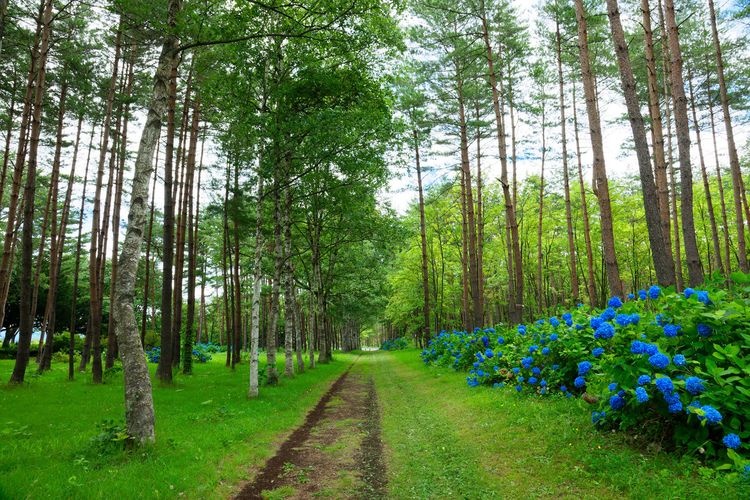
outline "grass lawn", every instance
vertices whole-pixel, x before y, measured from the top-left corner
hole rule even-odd
[[[731,482],[688,459],[662,453],[648,453],[629,446],[620,434],[596,432],[589,420],[590,408],[583,401],[552,397],[541,399],[520,396],[509,390],[485,388],[469,388],[465,382],[465,375],[446,368],[425,368],[416,349],[363,356],[358,364],[369,364],[368,371],[374,376],[380,400],[383,435],[386,445],[390,498],[519,498],[542,497],[589,498],[750,498],[750,487]]]
[[[258,400],[247,401],[248,366],[245,362],[234,371],[225,368],[223,355],[217,355],[206,364],[194,364],[193,376],[177,375],[173,386],[164,387],[154,382],[157,444],[137,453],[102,453],[91,440],[103,432],[99,426],[106,419],[121,425],[124,416],[122,373],[115,374],[103,385],[92,385],[88,374],[77,374],[74,382],[67,381],[67,367],[57,363],[51,372],[40,377],[35,376],[33,362],[27,374],[28,383],[21,387],[5,386],[12,370],[13,360],[0,360],[0,498],[172,498],[180,496],[191,498],[225,498],[248,476],[250,468],[259,466],[272,455],[285,434],[302,423],[305,415],[332,383],[355,359],[354,355],[337,354],[335,363],[319,366],[292,379],[281,378],[280,386],[262,389]],[[279,369],[283,371],[283,354],[279,358]],[[151,364],[152,376],[156,366]]]

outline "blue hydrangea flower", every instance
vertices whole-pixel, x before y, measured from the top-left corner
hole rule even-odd
[[[617,314],[616,318],[615,316],[615,321],[618,325],[623,327],[627,326],[630,322],[630,315],[620,313],[622,314]]]
[[[658,347],[656,344],[645,343],[645,353],[649,355],[650,356],[657,354],[659,352]]]
[[[578,375],[583,376],[587,374],[591,368],[592,366],[591,362],[587,361],[583,361],[578,364]]]
[[[639,314],[638,313],[634,313],[630,315],[630,324],[637,325],[639,324],[641,318]]]
[[[559,365],[557,364],[553,364],[551,368],[554,372],[555,371],[559,368]]]
[[[628,299],[631,300],[635,299],[635,297],[634,292],[633,294],[632,292],[628,294]]]
[[[529,347],[529,353],[533,354],[535,352],[538,350],[538,346],[537,345],[533,345]]]
[[[710,336],[712,332],[712,328],[708,325],[702,323],[697,325],[697,331],[700,337],[706,337]]]
[[[488,358],[490,358],[494,357],[494,353],[491,348],[487,348],[485,352],[485,356]]]
[[[723,417],[719,411],[709,405],[706,405],[701,408],[704,414],[701,420],[705,419],[707,421],[712,424],[717,424],[721,422]]]
[[[698,301],[703,303],[707,305],[710,304],[710,299],[707,291],[697,291],[696,294]]]
[[[686,359],[684,355],[680,354],[676,354],[673,358],[673,362],[676,366],[681,367],[685,365],[686,363]]]
[[[478,361],[477,361],[473,363],[474,368],[480,368],[478,367],[482,364]]]
[[[647,292],[643,289],[638,291],[638,296],[640,300],[646,300],[647,296]]]
[[[479,382],[476,377],[467,377],[467,384],[471,387],[475,387],[479,385]]]
[[[550,354],[550,352],[551,352],[549,347],[544,347],[542,350],[542,354],[545,355],[545,356]]]
[[[668,410],[669,412],[674,414],[679,413],[683,410],[683,406],[681,401],[678,400],[668,405]]]
[[[654,300],[658,298],[661,294],[661,288],[657,285],[653,285],[649,288],[648,292],[648,296],[652,299]]]
[[[614,296],[610,298],[608,302],[608,306],[616,309],[622,307],[623,304],[619,296]]]
[[[604,352],[604,349],[601,347],[597,347],[592,350],[592,355],[596,358],[600,357]]]
[[[585,386],[586,384],[585,378],[583,376],[579,376],[575,378],[574,382],[574,386],[577,388],[581,388]]]
[[[593,410],[591,419],[593,424],[596,424],[602,420],[606,417],[606,412],[602,411],[603,412],[594,411]]]
[[[592,329],[596,330],[604,321],[601,317],[596,316],[592,316],[594,317],[591,317],[589,322]]]
[[[503,337],[498,337],[497,341],[498,345],[503,345],[505,341]]]
[[[578,330],[579,331],[584,329],[585,327],[584,325],[580,324],[576,324],[575,326],[576,330]]]
[[[631,342],[630,352],[633,354],[644,354],[646,351],[646,343],[643,342],[639,340],[635,340]]]
[[[533,358],[531,357],[526,357],[521,360],[522,367],[525,369],[530,369],[533,364]]]
[[[524,335],[528,332],[527,331],[526,325],[520,324],[519,326],[518,324],[517,330],[520,335]]]
[[[538,326],[544,325],[545,321],[545,319],[539,319],[535,321],[535,324]]]
[[[484,377],[485,376],[485,372],[481,369],[477,371],[477,375],[480,377]]]
[[[725,435],[722,440],[722,442],[727,448],[732,449],[738,449],[741,445],[741,439],[737,434],[731,433]]]
[[[528,380],[529,384],[534,385],[536,384],[538,380],[537,378],[532,376]]]
[[[668,324],[663,327],[664,335],[669,338],[676,337],[681,329],[681,325]]]
[[[597,328],[594,333],[594,337],[598,339],[609,339],[613,337],[615,333],[614,327],[609,323],[604,322]]]
[[[690,394],[694,395],[698,395],[702,393],[705,389],[703,384],[703,380],[695,376],[691,376],[686,379],[685,383],[686,389]]]
[[[552,333],[549,338],[550,341],[557,341],[558,339],[559,338],[557,333]]]
[[[663,395],[667,396],[672,394],[674,390],[674,385],[672,380],[668,377],[661,377],[657,378],[655,384],[657,388]]]
[[[688,287],[687,289],[686,287],[683,293],[684,293],[684,297],[687,299],[696,294],[695,290],[692,288]]]
[[[635,391],[636,401],[640,404],[647,402],[649,398],[647,391],[642,387],[638,387]]]
[[[567,312],[562,315],[563,322],[564,321],[565,322],[567,326],[572,326],[573,321],[572,318],[572,314],[569,312]]]
[[[615,318],[616,314],[616,312],[614,308],[610,307],[608,307],[600,315],[603,320],[608,321],[609,321]]]
[[[521,385],[517,385],[516,384],[515,389],[517,392],[521,392],[522,391],[522,387]]]
[[[556,328],[560,325],[560,321],[559,320],[557,317],[551,317],[549,320],[550,324],[555,328]]]
[[[666,355],[662,353],[658,352],[649,357],[648,361],[654,368],[659,369],[665,369],[670,363],[670,358]]]
[[[611,393],[612,392],[616,391],[618,386],[619,385],[615,382],[613,382],[608,385],[608,388]]]
[[[560,387],[560,391],[564,393],[569,391],[565,385],[561,385]]]
[[[651,382],[651,377],[647,375],[642,375],[638,377],[637,382],[640,386],[648,384]]]
[[[547,387],[548,384],[546,380],[544,379],[542,379],[539,384],[542,387]]]
[[[514,374],[518,374],[520,372],[520,368],[519,367],[516,367],[512,368],[512,370]]]
[[[481,337],[481,340],[485,348],[488,348],[489,346],[489,339],[486,335]]]
[[[535,366],[535,367],[532,368],[532,374],[536,376],[540,375],[541,371],[540,368]]]
[[[655,319],[657,324],[662,327],[669,323],[669,319],[663,314],[660,313],[656,315]]]
[[[523,383],[525,380],[525,378],[523,376],[519,376],[518,378],[517,376],[517,380],[519,383]]]
[[[614,395],[610,397],[609,402],[610,407],[614,410],[618,410],[622,409],[625,405],[625,401],[621,396],[617,395]]]

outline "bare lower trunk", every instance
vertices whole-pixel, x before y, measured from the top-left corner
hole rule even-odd
[[[426,230],[422,177],[419,147],[419,134],[415,127],[413,133],[415,153],[415,159],[418,187],[418,198],[420,218],[420,230],[421,252],[422,287],[423,291],[423,343],[426,348],[430,338],[430,308],[427,253]]]
[[[282,222],[283,226],[284,252],[284,307],[285,329],[284,343],[285,353],[285,376],[290,377],[294,375],[294,358],[293,354],[294,332],[295,299],[294,288],[294,269],[292,263],[292,246],[291,223],[290,214],[292,210],[292,196],[291,187],[287,186],[284,190],[285,199],[284,202],[284,210]],[[289,161],[286,161],[287,173],[289,169]]]
[[[154,413],[150,378],[138,332],[134,308],[134,290],[143,232],[145,228],[149,182],[153,166],[153,157],[168,103],[168,90],[170,70],[178,63],[177,40],[172,34],[165,38],[155,75],[153,92],[136,159],[127,229],[120,256],[116,299],[112,310],[123,366],[125,393],[125,410],[127,433],[139,444],[155,441],[154,424]],[[169,26],[174,29],[175,19],[181,7],[180,0],[169,0]]]
[[[258,176],[256,211],[256,224],[255,245],[253,267],[253,289],[251,313],[250,356],[249,386],[248,391],[248,398],[253,398],[258,396],[259,392],[259,383],[258,379],[259,373],[259,351],[260,311],[262,268],[262,260],[264,240],[263,235],[263,212],[262,208],[263,190],[263,177],[259,171]]]

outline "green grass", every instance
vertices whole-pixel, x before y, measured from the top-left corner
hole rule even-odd
[[[445,368],[424,367],[415,349],[363,356],[358,364],[367,364],[375,379],[381,406],[382,429],[388,461],[389,496],[395,498],[518,498],[541,497],[590,498],[747,498],[748,486],[734,483],[689,459],[663,453],[648,453],[629,446],[621,434],[596,432],[589,421],[590,408],[582,401],[553,397],[542,399],[520,396],[509,390],[467,387],[464,375]]]
[[[166,387],[154,382],[157,444],[137,453],[101,452],[91,440],[102,432],[99,426],[105,419],[122,423],[124,413],[122,373],[113,374],[105,385],[93,385],[88,374],[76,374],[76,381],[68,382],[66,366],[54,365],[52,372],[39,377],[32,375],[35,366],[30,367],[25,386],[18,387],[0,386],[0,498],[171,498],[181,496],[189,498],[225,498],[272,454],[288,432],[302,423],[305,415],[326,391],[332,381],[350,365],[355,356],[338,354],[334,363],[319,366],[292,379],[282,378],[278,387],[261,387],[261,396],[252,402],[246,399],[248,366],[245,362],[234,371],[224,367],[221,354],[206,364],[194,364],[193,376],[177,376],[174,385]],[[8,381],[14,361],[0,361],[0,382]],[[283,356],[279,356],[279,369],[283,369]],[[150,365],[152,376],[156,365]]]

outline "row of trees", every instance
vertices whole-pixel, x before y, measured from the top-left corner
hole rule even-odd
[[[584,300],[600,306],[609,295],[623,295],[652,280],[664,286],[700,286],[707,274],[727,275],[734,270],[748,271],[745,228],[750,219],[733,126],[746,108],[747,42],[728,16],[720,23],[713,1],[671,1],[608,2],[548,0],[536,8],[533,27],[524,21],[513,2],[481,0],[450,2],[424,0],[413,3],[413,60],[402,79],[399,103],[411,132],[412,163],[416,166],[419,201],[415,209],[422,232],[391,275],[395,288],[387,317],[397,325],[415,332],[414,315],[420,314],[419,336],[425,343],[432,331],[448,327],[474,328],[499,320],[511,322]],[[638,186],[619,175],[615,194],[605,163],[605,148],[621,147],[637,170]],[[425,198],[424,189],[426,149],[438,160],[458,163],[456,182],[436,182]],[[607,134],[603,116],[614,100],[630,126],[630,137],[623,145]],[[418,301],[414,286],[414,247],[421,249],[421,284]],[[693,183],[693,172],[700,172],[701,183]],[[505,208],[499,218],[493,202]],[[497,182],[486,182],[487,171]]]
[[[78,371],[89,369],[96,384],[119,356],[124,366],[127,432],[139,443],[154,440],[154,413],[143,345],[158,345],[161,350],[157,376],[168,385],[178,370],[191,374],[193,342],[211,340],[227,345],[227,366],[234,368],[249,349],[248,397],[258,396],[259,349],[267,351],[266,383],[277,383],[276,351],[283,344],[286,377],[331,359],[333,348],[359,348],[358,333],[385,305],[385,268],[400,234],[394,214],[375,199],[389,177],[386,156],[395,130],[382,70],[402,41],[394,18],[395,6],[387,2],[325,0],[314,5],[253,1],[235,5],[222,2],[119,0],[104,5],[45,0],[0,4],[0,62],[5,76],[0,84],[0,99],[5,136],[0,198],[6,230],[0,272],[0,302],[5,347],[17,336],[16,365],[10,382],[23,383],[34,331],[40,331],[38,371],[50,369],[55,335],[70,330],[69,375],[73,379],[76,333],[86,333]]]

